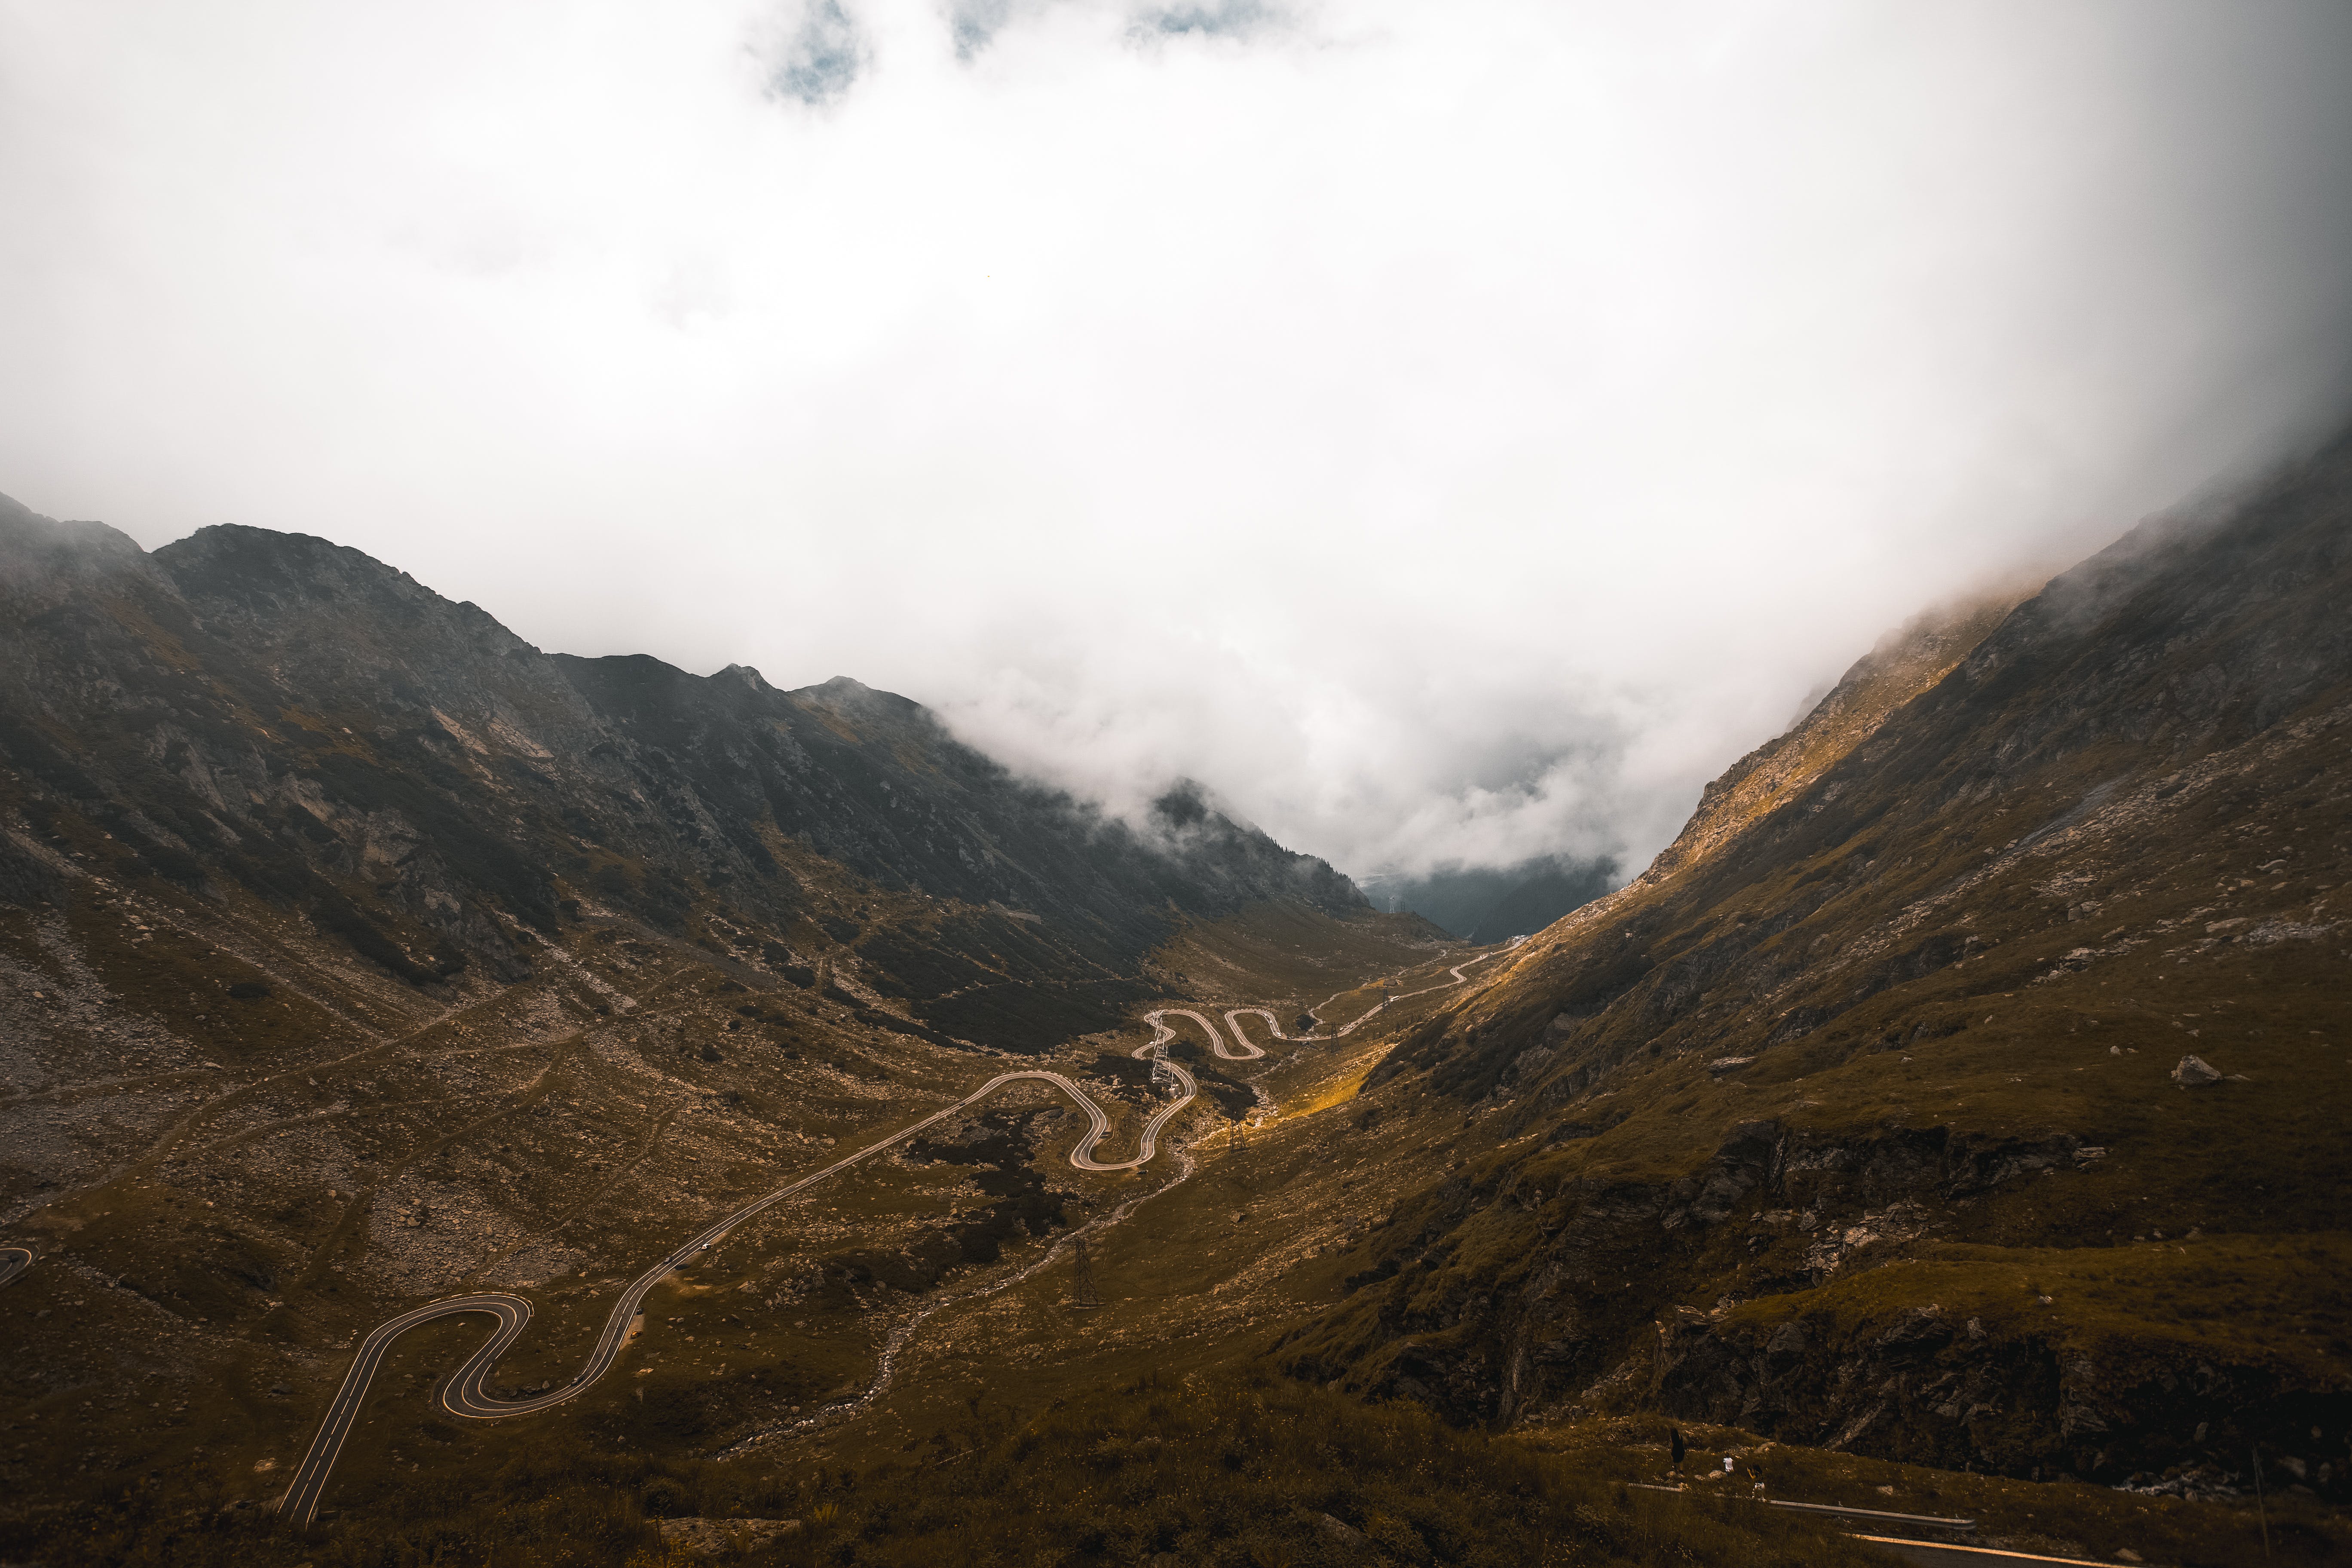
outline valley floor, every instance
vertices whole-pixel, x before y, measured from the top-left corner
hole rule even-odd
[[[1077,1170],[1066,1160],[1087,1121],[1054,1085],[1027,1079],[759,1215],[656,1286],[612,1376],[545,1414],[488,1424],[451,1418],[434,1395],[484,1335],[481,1318],[431,1322],[393,1343],[310,1531],[290,1531],[273,1512],[362,1336],[392,1312],[461,1289],[523,1292],[536,1314],[491,1381],[508,1397],[564,1386],[625,1280],[720,1213],[929,1113],[1016,1062],[950,1049],[876,1022],[887,998],[839,1000],[622,923],[581,924],[523,985],[478,985],[420,1015],[404,989],[321,963],[256,910],[200,926],[185,910],[121,892],[44,917],[6,916],[11,1009],[30,1007],[52,1046],[37,1075],[16,1060],[0,1108],[16,1169],[9,1226],[41,1256],[0,1298],[14,1333],[0,1550],[41,1562],[661,1562],[664,1517],[793,1519],[754,1553],[773,1561],[1360,1562],[1877,1561],[1833,1521],[1629,1487],[1673,1484],[1658,1418],[1570,1419],[1488,1437],[1286,1377],[1283,1345],[1347,1299],[1396,1209],[1486,1149],[1476,1120],[1446,1098],[1360,1093],[1393,1035],[1453,1000],[1467,951],[1387,916],[1349,922],[1280,909],[1190,931],[1154,957],[1177,1005],[1246,1031],[1264,1057],[1235,1061],[1172,1014],[1170,1052],[1202,1089],[1143,1169]],[[1979,1542],[2181,1563],[2246,1561],[2248,1507],[1929,1470],[1777,1445],[1729,1428],[1689,1427],[1688,1477],[1728,1453],[1792,1499],[1979,1518]],[[1121,1158],[1160,1099],[1138,1032],[1078,1039],[1033,1064],[1068,1074],[1108,1111],[1103,1159]],[[2269,1515],[2279,1562],[2318,1562],[2352,1541],[2330,1511],[2289,1497]],[[175,1029],[137,1002],[182,984],[212,988]],[[1090,1225],[1086,1289],[1068,1237]]]

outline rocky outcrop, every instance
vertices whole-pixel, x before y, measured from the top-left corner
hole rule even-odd
[[[1701,1167],[1670,1183],[1574,1184],[1550,1193],[1506,1177],[1491,1185],[1456,1178],[1392,1224],[1376,1263],[1348,1279],[1349,1290],[1379,1293],[1378,1316],[1385,1339],[1422,1341],[1395,1352],[1368,1389],[1432,1401],[1463,1420],[1499,1420],[1568,1402],[1622,1359],[1626,1333],[1711,1272],[1727,1252],[1740,1260],[1748,1290],[1806,1291],[1853,1266],[1865,1267],[1937,1230],[1949,1205],[2030,1176],[2088,1166],[2105,1153],[2063,1133],[2032,1140],[1956,1135],[1948,1129],[1885,1129],[1853,1138],[1828,1138],[1759,1121],[1739,1125]],[[1455,1249],[1448,1238],[1477,1215],[1514,1210],[1531,1218],[1542,1239],[1509,1277],[1482,1288],[1467,1274],[1433,1297],[1420,1286],[1448,1270]],[[1343,1365],[1302,1361],[1307,1375],[1344,1375]],[[1497,1364],[1480,1342],[1490,1340],[1514,1347]],[[1499,1383],[1491,1365],[1515,1366]]]
[[[1660,1321],[1650,1376],[1655,1407],[1674,1415],[1738,1426],[1784,1441],[1864,1452],[1906,1462],[2030,1476],[2066,1473],[2116,1485],[2209,1466],[2234,1469],[2252,1445],[2294,1459],[2334,1494],[2338,1492],[2325,1436],[2352,1423],[2352,1391],[2219,1350],[2179,1347],[2158,1356],[2122,1344],[2100,1354],[2066,1331],[2013,1332],[1929,1301],[1897,1310],[1889,1321],[1833,1311],[1674,1317]]]
[[[2220,1082],[2223,1076],[2197,1055],[2191,1054],[2183,1057],[2171,1071],[2171,1079],[2183,1088],[2197,1088]]]

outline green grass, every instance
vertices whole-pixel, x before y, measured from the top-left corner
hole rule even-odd
[[[2147,1563],[2216,1568],[2263,1561],[2263,1517],[2252,1497],[2231,1503],[2200,1503],[2127,1493],[2068,1479],[2042,1482],[1924,1467],[1769,1441],[1740,1428],[1647,1416],[1580,1420],[1528,1435],[1526,1442],[1592,1478],[1655,1483],[1676,1478],[1700,1486],[1696,1477],[1719,1470],[1721,1457],[1734,1455],[1738,1489],[1763,1479],[1768,1496],[1790,1500],[1977,1521],[1973,1535],[1954,1538],[2015,1550],[2109,1560],[2127,1549]],[[2352,1550],[2352,1530],[2336,1510],[2310,1498],[2277,1491],[2266,1502],[2273,1563],[2291,1565],[2332,1563]],[[1670,1477],[1669,1432],[1678,1428],[1690,1447],[1678,1478]]]
[[[2007,1248],[1929,1244],[1915,1257],[1836,1279],[1819,1289],[1765,1297],[1733,1308],[1726,1321],[1763,1331],[1796,1317],[1829,1320],[1841,1336],[1860,1336],[1888,1328],[1904,1313],[1932,1302],[1954,1321],[1973,1318],[1993,1339],[2032,1334],[2098,1357],[2119,1376],[2151,1376],[2220,1357],[2240,1365],[2264,1366],[2295,1384],[2323,1390],[2339,1387],[2352,1375],[2352,1304],[2339,1287],[2352,1273],[2352,1237],[2339,1233],[2273,1237],[2217,1237],[2108,1248]]]
[[[418,1568],[448,1563],[516,1568],[664,1563],[655,1517],[798,1518],[810,1527],[752,1559],[782,1565],[1073,1565],[1169,1562],[1223,1568],[1292,1568],[1369,1562],[1483,1565],[1687,1563],[1824,1568],[1883,1562],[1819,1521],[1641,1492],[1537,1446],[1455,1431],[1414,1408],[1373,1408],[1312,1387],[1261,1375],[1186,1379],[1148,1375],[1023,1417],[981,1405],[894,1458],[859,1469],[752,1460],[723,1465],[615,1456],[556,1434],[495,1470],[394,1495],[301,1533],[254,1516],[131,1485],[0,1542],[55,1567],[204,1568],[310,1563],[317,1568]],[[1366,1538],[1377,1559],[1334,1529],[1334,1522]]]

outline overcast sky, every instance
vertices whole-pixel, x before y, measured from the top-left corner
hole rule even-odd
[[[48,514],[108,520],[151,547],[216,521],[313,532],[370,551],[554,650],[651,652],[701,672],[740,660],[790,687],[843,673],[921,699],[1005,760],[1124,806],[1189,773],[1281,838],[1358,874],[1562,850],[1643,859],[1672,836],[1703,784],[1899,620],[1990,581],[2063,564],[2137,521],[2305,439],[2352,403],[2352,5],[2259,3],[1560,4],[1560,0],[864,0],[201,5],[0,0],[0,489]]]

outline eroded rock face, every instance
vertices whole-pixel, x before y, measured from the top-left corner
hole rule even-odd
[[[2074,1169],[2104,1155],[2066,1134],[2021,1141],[1951,1135],[1948,1130],[1884,1130],[1858,1139],[1821,1138],[1760,1121],[1740,1125],[1701,1169],[1672,1183],[1576,1186],[1550,1195],[1456,1180],[1444,1187],[1414,1233],[1389,1244],[1381,1263],[1348,1279],[1350,1290],[1384,1289],[1378,1314],[1384,1333],[1415,1342],[1389,1360],[1369,1391],[1421,1399],[1465,1420],[1507,1420],[1573,1400],[1622,1360],[1627,1337],[1646,1342],[1657,1282],[1678,1278],[1696,1258],[1730,1240],[1755,1268],[1746,1278],[1749,1294],[1810,1289],[1947,1228],[1949,1204],[2045,1172]],[[1444,1269],[1454,1253],[1446,1237],[1472,1215],[1524,1205],[1542,1214],[1546,1234],[1517,1289],[1496,1289],[1462,1279],[1438,1299],[1397,1287]],[[1701,1327],[1720,1320],[1691,1308],[1654,1308],[1664,1321]],[[1312,1364],[1307,1375],[1341,1375],[1341,1367]],[[1663,1372],[1643,1373],[1661,1393]],[[1499,1363],[1488,1345],[1507,1345]]]
[[[1662,1325],[1653,1373],[1658,1407],[1677,1415],[1736,1425],[1786,1441],[1862,1451],[1908,1462],[2020,1474],[2070,1473],[2114,1483],[2199,1462],[2252,1440],[2289,1452],[2308,1445],[2311,1429],[2338,1430],[2352,1413],[2352,1397],[2219,1353],[2154,1355],[2122,1344],[2095,1355],[2063,1332],[1997,1335],[1930,1302],[1905,1310],[1890,1323],[1843,1323],[1827,1312],[1813,1321],[1677,1322]]]
[[[2257,1442],[2292,1454],[2312,1432],[2352,1430],[2352,1398],[2323,1367],[2294,1366],[2180,1340],[2137,1339],[2127,1323],[2099,1331],[2045,1294],[2013,1292],[1988,1315],[1905,1297],[1972,1277],[1955,1265],[1923,1277],[1905,1268],[1920,1246],[1954,1231],[1957,1205],[2105,1161],[2108,1151],[2071,1138],[1998,1141],[1891,1130],[1853,1141],[1823,1140],[1759,1122],[1741,1127],[1701,1170],[1668,1184],[1622,1184],[1543,1194],[1455,1179],[1438,1194],[1444,1205],[1348,1287],[1375,1300],[1381,1350],[1353,1364],[1296,1337],[1289,1365],[1306,1377],[1344,1380],[1374,1397],[1414,1399],[1464,1423],[1506,1423],[1577,1410],[1641,1408],[1746,1428],[1775,1438],[1912,1462],[2023,1475],[2071,1473],[2113,1484],[2198,1463],[2215,1444]],[[1547,1216],[1546,1237],[1514,1281],[1496,1281],[1457,1263],[1463,1220],[1524,1205]],[[1710,1253],[1736,1238],[1751,1249],[1750,1297],[1706,1308],[1657,1304],[1656,1289],[1696,1288]],[[2094,1255],[2083,1268],[2104,1269],[2179,1249],[2160,1244],[2105,1265]],[[1954,1249],[1950,1255],[2009,1274],[1993,1249]],[[2223,1276],[2264,1266],[2255,1258],[2215,1260]]]

